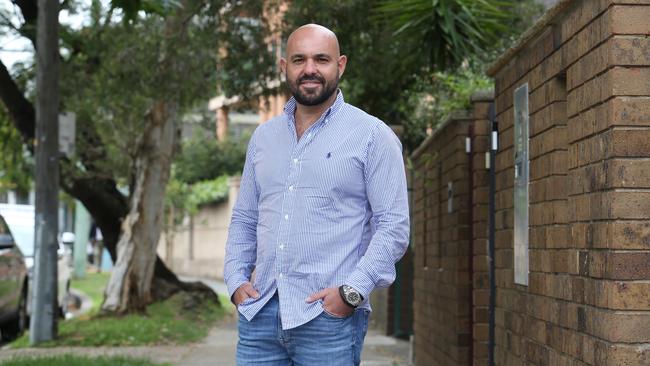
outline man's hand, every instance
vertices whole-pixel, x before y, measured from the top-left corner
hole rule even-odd
[[[259,298],[259,293],[255,289],[250,282],[245,282],[235,291],[232,297],[232,300],[235,305],[238,306],[245,300],[248,298],[255,298],[255,299]]]
[[[345,303],[341,297],[340,293],[338,288],[327,288],[309,296],[306,300],[307,303],[311,303],[320,299],[324,300],[323,301],[323,308],[329,313],[335,316],[340,317],[346,317],[352,313],[354,309]]]

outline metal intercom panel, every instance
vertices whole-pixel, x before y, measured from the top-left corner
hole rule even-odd
[[[529,261],[529,114],[528,101],[529,97],[528,88],[528,84],[526,83],[516,89],[514,93],[514,143],[515,147],[514,158],[514,271],[514,280],[516,284],[524,285],[528,285]]]

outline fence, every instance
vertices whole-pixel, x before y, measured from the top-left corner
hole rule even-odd
[[[488,143],[487,103],[475,101],[473,115],[453,118],[442,126],[413,155],[416,176],[413,182],[415,294],[414,317],[416,365],[447,365],[488,364],[490,359],[497,365],[650,365],[650,173],[650,27],[650,1],[560,1],[488,71],[495,79],[495,106],[499,146],[494,160],[493,261],[489,262],[489,179],[485,168]],[[494,264],[494,297],[488,290],[490,263]],[[490,326],[489,300],[494,300],[494,324]],[[465,149],[467,137],[473,149],[468,154]],[[492,329],[494,348],[487,342]]]

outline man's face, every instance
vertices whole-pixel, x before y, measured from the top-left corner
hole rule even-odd
[[[287,44],[287,58],[281,60],[281,66],[284,70],[289,88],[298,103],[307,106],[314,106],[322,104],[337,90],[339,78],[345,68],[346,58],[339,55],[338,45],[335,38],[319,29],[306,28],[296,31],[290,38]]]

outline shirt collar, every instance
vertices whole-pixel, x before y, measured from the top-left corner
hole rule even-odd
[[[321,120],[324,117],[329,117],[341,109],[345,102],[343,94],[341,90],[337,88],[337,95],[335,100],[333,104],[321,115]],[[284,113],[291,119],[295,118],[294,117],[297,106],[297,102],[293,96],[289,100],[285,105],[284,109]]]

